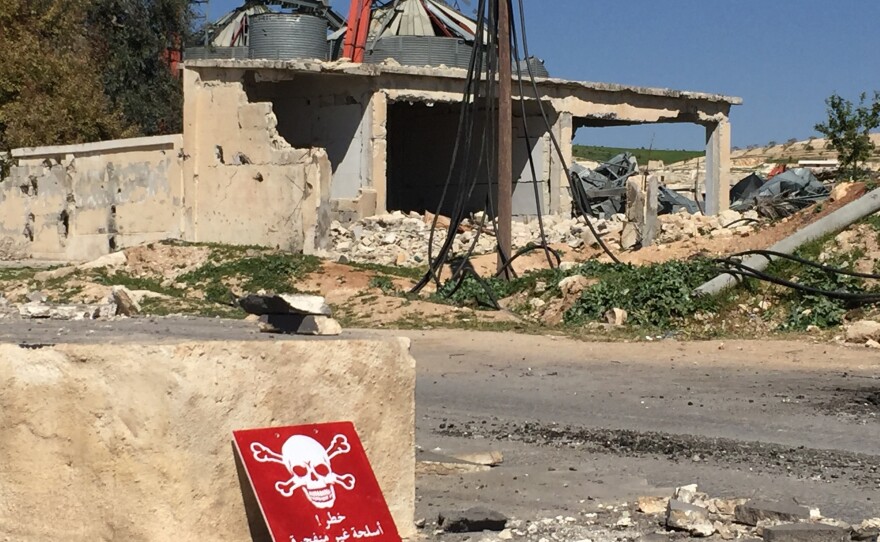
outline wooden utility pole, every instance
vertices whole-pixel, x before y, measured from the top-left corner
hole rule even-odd
[[[497,148],[498,222],[497,241],[499,249],[498,266],[499,271],[511,257],[512,239],[512,107],[512,66],[510,40],[510,17],[508,0],[496,0],[497,4],[499,74],[498,87],[498,144]],[[510,274],[506,272],[501,276],[509,278]]]

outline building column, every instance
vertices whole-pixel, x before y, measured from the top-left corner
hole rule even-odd
[[[369,153],[369,164],[367,174],[369,188],[375,192],[375,209],[372,214],[382,214],[387,212],[387,125],[388,101],[385,92],[374,92],[370,100],[368,111],[370,116]]]
[[[705,211],[707,215],[715,215],[729,208],[730,175],[731,163],[730,157],[731,129],[729,120],[725,118],[724,120],[706,126],[706,150]]]
[[[572,144],[573,136],[573,115],[563,112],[558,114],[557,119],[552,129],[562,151],[565,164],[561,162],[555,147],[548,141],[550,148],[549,205],[549,213],[554,214],[567,214],[571,212],[572,199],[568,189],[569,181],[564,165],[570,166],[573,158]]]
[[[184,156],[180,187],[180,233],[183,240],[193,242],[198,241],[197,228],[197,189],[199,177],[200,125],[200,118],[202,106],[201,94],[203,89],[199,72],[195,69],[185,67],[182,71],[183,93],[183,152]]]

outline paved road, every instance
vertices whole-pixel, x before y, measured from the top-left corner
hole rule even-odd
[[[508,459],[493,472],[449,477],[424,477],[420,482],[420,512],[427,517],[446,505],[481,502],[524,517],[580,511],[589,499],[633,498],[694,482],[714,496],[770,498],[818,506],[825,515],[854,520],[880,516],[880,355],[869,350],[801,342],[739,342],[595,344],[559,338],[439,331],[405,333],[413,340],[413,353],[418,363],[417,406],[417,439],[422,448],[448,451],[502,449]]]

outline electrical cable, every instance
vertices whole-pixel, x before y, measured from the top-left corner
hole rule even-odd
[[[753,278],[768,282],[806,293],[846,301],[854,305],[872,304],[880,302],[880,293],[858,293],[843,291],[831,291],[800,284],[765,273],[735,260],[727,259],[719,259],[715,262],[729,267],[720,271],[722,272],[747,278]]]
[[[536,80],[529,69],[531,83],[540,112],[548,131],[552,143],[572,189],[573,200],[579,212],[584,218],[587,225],[597,242],[609,258],[615,263],[621,263],[618,257],[614,254],[603,240],[601,235],[591,223],[589,213],[583,207],[575,193],[574,187],[572,186],[572,177],[569,165],[566,163],[565,158],[558,140],[553,132],[552,127],[541,100]],[[524,53],[526,57],[530,56],[528,46],[527,32],[525,22],[525,13],[523,0],[518,0]],[[523,95],[520,99],[524,99]]]

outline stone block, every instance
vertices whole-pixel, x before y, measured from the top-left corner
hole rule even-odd
[[[251,539],[231,442],[235,429],[353,420],[402,537],[414,537],[414,401],[415,367],[407,340],[297,340],[276,341],[121,344],[65,344],[29,350],[14,344],[0,344],[0,413],[0,495],[0,538],[18,542],[124,540],[238,542]]]
[[[342,334],[342,328],[336,320],[326,316],[289,314],[260,315],[261,331],[271,333],[281,333],[303,335],[328,336],[334,336]]]
[[[711,536],[715,531],[715,527],[709,519],[708,509],[676,500],[671,500],[668,505],[666,521],[667,527],[674,530],[684,531],[689,533],[694,536],[703,537]]]
[[[810,512],[809,508],[792,504],[788,504],[773,502],[768,502],[751,500],[746,503],[735,508],[735,518],[737,522],[747,525],[756,526],[760,520],[766,520],[786,522],[794,521],[810,520]]]
[[[763,540],[767,542],[850,542],[849,532],[843,528],[821,524],[799,523],[797,524],[790,524],[773,526],[764,528]]]
[[[270,314],[274,315],[283,314],[319,315],[331,316],[331,309],[326,303],[324,298],[320,296],[297,294],[270,294],[266,295],[252,294],[239,299],[239,305],[250,314],[265,315]]]

